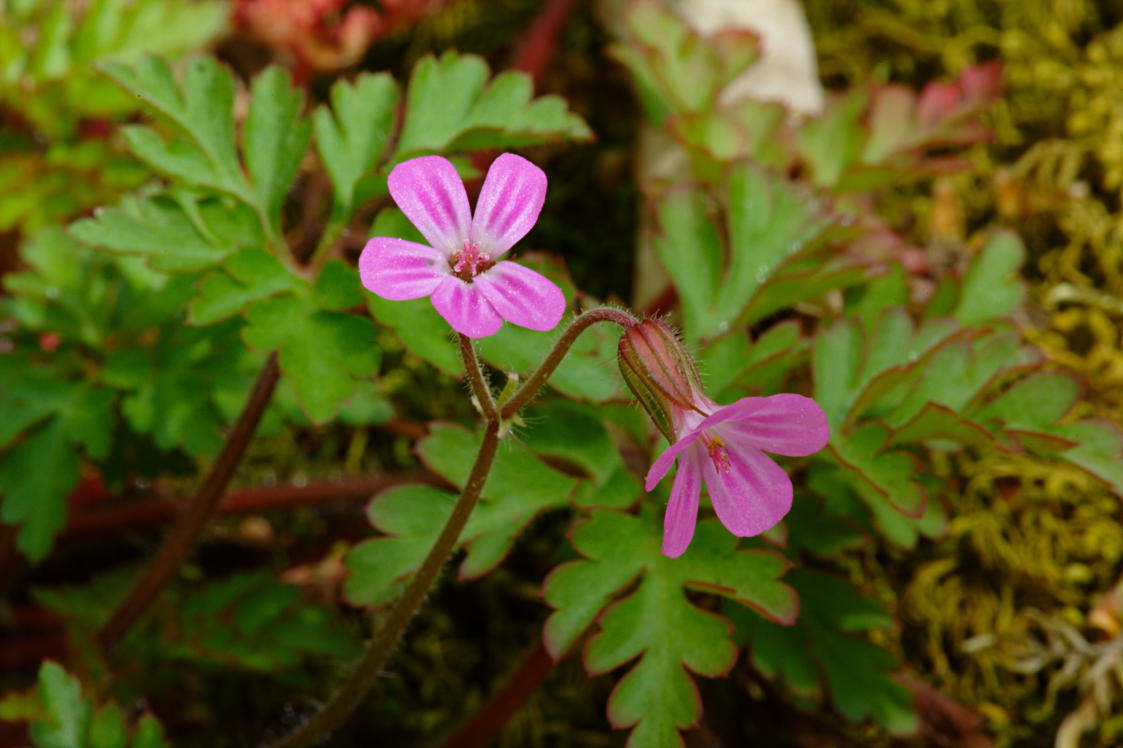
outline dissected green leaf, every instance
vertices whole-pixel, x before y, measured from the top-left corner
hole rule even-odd
[[[811,196],[792,183],[778,178],[754,166],[737,166],[729,173],[727,216],[729,248],[729,259],[714,306],[718,317],[723,320],[733,320],[738,318],[758,288],[762,286],[775,274],[782,264],[812,247],[830,224],[830,218]]]
[[[79,220],[70,227],[70,233],[82,242],[112,251],[145,256],[154,269],[169,271],[189,271],[213,267],[239,247],[258,246],[265,242],[255,219],[246,208],[216,200],[194,201],[177,201],[168,196],[162,197],[125,199],[119,207],[102,208],[93,218]]]
[[[592,135],[581,118],[569,111],[561,98],[550,96],[533,99],[531,80],[525,73],[511,71],[501,74],[488,83],[489,69],[483,59],[473,55],[462,55],[449,51],[439,58],[425,57],[414,68],[407,91],[405,117],[393,160],[399,161],[412,156],[445,151],[462,151],[500,147],[516,147],[565,139],[587,139]]]
[[[392,136],[396,109],[401,98],[397,83],[386,73],[375,75],[364,73],[352,82],[338,80],[331,89],[331,107],[320,106],[313,115],[317,149],[331,179],[334,191],[333,220],[342,223],[347,220],[355,208],[356,192],[360,179],[374,169]]]
[[[834,705],[843,716],[853,722],[871,718],[892,734],[901,735],[913,733],[919,724],[911,693],[889,675],[900,666],[889,652],[853,634],[890,627],[894,622],[882,605],[864,596],[848,582],[817,572],[796,570],[785,578],[798,592],[801,603],[799,619],[793,627],[780,627],[757,616],[737,615],[736,622],[740,633],[747,636],[754,665],[768,678],[781,679],[799,696],[818,697],[827,689]]]
[[[308,656],[327,656],[343,659],[355,656],[359,648],[354,636],[339,624],[325,608],[302,600],[299,588],[273,579],[266,572],[252,572],[218,580],[184,594],[159,622],[159,630],[168,654],[172,657],[197,662],[212,662],[258,672],[282,672],[296,667]]]
[[[551,387],[571,398],[594,402],[603,402],[623,396],[625,388],[615,362],[621,328],[611,323],[598,323],[587,328],[570,348],[567,354],[547,381]],[[554,343],[569,322],[566,317],[553,331],[540,332],[506,323],[497,334],[477,341],[480,356],[488,363],[502,371],[528,375],[547,357]],[[520,263],[532,268],[550,279],[560,287],[571,305],[575,305],[576,291],[564,268],[548,256],[527,252],[519,258]]]
[[[79,446],[92,458],[104,458],[108,452],[113,421],[113,393],[88,382],[52,378],[52,370],[30,368],[21,372],[31,378],[20,378],[0,369],[0,381],[7,380],[7,385],[0,393],[0,406],[14,414],[17,428],[0,435],[11,441],[15,434],[43,419],[49,420],[26,435],[0,456],[0,520],[20,527],[16,546],[33,561],[44,558],[66,518],[66,496],[78,480]]]
[[[88,731],[92,713],[92,706],[83,696],[80,683],[55,662],[47,661],[40,667],[38,694],[47,712],[47,720],[33,725],[30,732],[36,744],[45,748],[86,748]]]
[[[810,164],[812,181],[820,187],[836,186],[851,165],[858,161],[866,135],[861,120],[869,101],[868,92],[856,90],[828,101],[822,114],[805,120],[799,130],[799,146],[801,154]]]
[[[400,592],[427,555],[452,510],[457,497],[447,491],[424,485],[407,485],[389,489],[379,494],[368,505],[367,516],[374,527],[385,535],[358,543],[347,553],[346,562],[349,573],[344,585],[344,594],[352,604],[379,607],[393,600]]]
[[[6,100],[33,124],[35,130],[52,138],[73,138],[84,118],[123,115],[138,108],[135,98],[127,96],[96,70],[97,62],[132,59],[145,52],[177,56],[206,46],[226,25],[229,11],[225,3],[215,0],[93,0],[78,7],[63,0],[38,0],[32,3],[7,2],[4,13],[13,18],[0,32],[0,48],[4,63],[0,68],[0,100]]]
[[[888,429],[876,423],[869,422],[863,424],[844,438],[834,440],[838,445],[831,447],[840,463],[850,474],[853,480],[863,482],[908,516],[917,517],[923,513],[928,497],[920,483],[913,478],[921,466],[915,457],[908,452],[886,449],[891,434]]]
[[[1025,250],[1019,238],[1011,232],[1001,232],[995,234],[975,258],[968,269],[963,281],[959,299],[954,314],[965,326],[985,320],[1003,317],[1011,313],[1021,303],[1025,293],[1024,285],[1017,272],[1025,258]]]
[[[712,200],[699,189],[684,185],[675,186],[658,196],[657,223],[651,242],[675,287],[682,305],[685,333],[692,340],[711,338],[789,306],[864,279],[866,271],[847,259],[831,264],[816,253],[831,226],[833,218],[803,189],[752,164],[732,167],[722,190],[722,211],[716,211]]]
[[[223,264],[222,269],[205,276],[199,284],[199,289],[189,308],[189,318],[192,323],[199,325],[211,324],[239,313],[257,301],[284,291],[293,291],[299,287],[299,280],[283,266],[275,257],[262,249],[247,248],[230,255]]]
[[[18,716],[18,721],[31,721],[29,733],[34,745],[40,748],[134,748],[167,748],[162,726],[151,714],[144,714],[131,731],[122,709],[112,702],[97,708],[94,702],[83,695],[81,683],[53,661],[46,661],[40,666],[35,711]]]
[[[123,391],[122,411],[133,429],[142,434],[151,434],[157,446],[163,449],[183,448],[193,455],[212,456],[218,451],[226,420],[218,404],[225,397],[244,401],[253,380],[253,372],[261,367],[258,358],[247,353],[239,338],[240,324],[226,323],[222,325],[204,329],[182,326],[161,336],[150,346],[124,349],[108,354],[102,373],[104,382]]]
[[[255,203],[271,223],[274,232],[279,234],[281,206],[306,152],[311,131],[311,121],[302,117],[303,94],[292,87],[288,75],[282,68],[271,66],[254,78],[249,107],[243,127],[243,144],[247,169],[254,194]]]
[[[719,332],[719,321],[711,314],[710,307],[717,293],[722,267],[721,245],[714,218],[701,194],[687,189],[672,189],[658,200],[657,231],[652,238],[653,247],[673,280],[681,301],[685,333],[692,338],[699,338]]]
[[[574,546],[586,559],[561,566],[548,577],[544,595],[554,609],[543,634],[546,647],[556,659],[563,655],[600,614],[598,630],[585,649],[585,665],[592,674],[606,672],[639,657],[634,667],[620,680],[609,701],[608,713],[614,727],[633,727],[629,746],[680,746],[679,732],[697,723],[700,707],[695,687],[687,671],[712,677],[723,673],[732,665],[736,652],[726,621],[691,604],[684,593],[691,588],[719,594],[789,624],[799,608],[793,591],[776,579],[788,569],[788,561],[764,551],[737,551],[737,541],[715,519],[701,521],[688,552],[673,560],[661,555],[659,529],[653,512],[637,517],[609,511],[597,511],[572,533]],[[641,578],[637,588],[601,615],[601,611],[636,577]]]
[[[230,71],[209,56],[198,56],[187,61],[181,84],[163,59],[145,56],[133,64],[107,63],[103,67],[123,88],[142,99],[151,107],[176,125],[190,139],[174,138],[167,142],[151,128],[140,126],[126,128],[125,135],[134,153],[159,171],[192,184],[213,188],[241,198],[250,204],[254,203],[250,187],[241,171],[235,141],[233,113],[234,81]]]
[[[510,549],[517,536],[538,514],[566,505],[578,481],[539,460],[525,447],[511,438],[502,442],[480,500],[461,536],[469,553],[460,569],[460,578],[473,578],[484,574],[500,562]],[[479,445],[480,437],[462,428],[449,425],[437,425],[417,446],[418,453],[428,468],[458,487],[462,487],[467,479]]]
[[[356,380],[372,376],[377,372],[382,353],[376,345],[376,327],[368,317],[334,310],[361,301],[357,272],[335,260],[336,268],[325,267],[315,285],[305,283],[291,292],[276,294],[253,302],[248,308],[243,336],[251,347],[261,351],[278,350],[282,373],[293,382],[301,405],[311,420],[318,423],[328,420],[336,413],[341,403],[350,399],[357,390]]]
[[[759,51],[756,35],[742,29],[730,29],[706,36],[701,35],[660,3],[646,0],[632,3],[623,19],[624,40],[611,48],[612,55],[627,67],[635,77],[650,120],[658,124],[672,111],[701,112],[714,108],[722,89],[739,76],[756,61]]]

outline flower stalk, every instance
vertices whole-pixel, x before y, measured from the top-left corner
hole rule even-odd
[[[469,477],[453,510],[422,564],[392,608],[384,623],[372,638],[348,680],[322,709],[301,727],[275,744],[272,748],[306,748],[341,726],[359,704],[374,683],[405,629],[427,595],[459,541],[462,532],[485,487],[505,426],[518,412],[521,407],[532,400],[583,331],[598,322],[611,321],[627,329],[638,321],[626,311],[606,307],[588,311],[577,317],[564,332],[544,361],[525,383],[499,409],[485,380],[472,339],[465,334],[460,334],[460,348],[467,377],[486,420],[485,432]]]

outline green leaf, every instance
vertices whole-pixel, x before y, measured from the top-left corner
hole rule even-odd
[[[688,671],[712,677],[727,672],[737,654],[726,621],[691,604],[684,592],[691,588],[719,594],[789,624],[799,608],[793,591],[776,579],[788,569],[788,561],[763,551],[737,551],[737,540],[712,519],[700,522],[688,552],[676,560],[661,555],[659,527],[652,511],[638,517],[607,511],[597,511],[573,533],[573,544],[585,559],[560,566],[548,577],[544,593],[548,603],[556,609],[547,622],[543,640],[554,659],[560,658],[632,579],[641,577],[637,588],[601,615],[598,632],[590,639],[584,653],[586,667],[592,674],[602,673],[639,658],[634,667],[621,679],[609,700],[608,713],[614,727],[633,727],[630,746],[680,746],[679,732],[697,723],[701,705]]]
[[[512,439],[502,443],[482,493],[482,498],[462,534],[462,541],[467,545],[468,554],[460,570],[460,578],[474,578],[486,573],[501,561],[512,546],[517,535],[538,515],[553,509],[566,506],[577,481],[540,461],[522,445]],[[417,446],[418,454],[428,468],[458,487],[463,487],[478,450],[480,437],[460,427],[442,424],[435,427]]]
[[[388,75],[363,73],[354,82],[336,81],[331,90],[331,107],[320,106],[313,117],[317,149],[331,179],[334,191],[333,220],[344,225],[355,209],[356,188],[361,178],[373,170],[384,152],[393,132],[395,114],[400,98],[400,92],[396,82]]]
[[[730,30],[703,36],[668,9],[655,2],[638,2],[630,5],[624,17],[623,41],[611,47],[611,55],[627,66],[635,78],[650,119],[658,124],[671,112],[702,112],[715,107],[722,89],[738,77],[756,61],[759,51],[756,35],[746,32]]]
[[[624,462],[603,423],[589,407],[557,399],[551,399],[539,403],[528,409],[524,419],[529,426],[518,435],[531,450],[568,474],[591,480],[597,484],[603,484]]]
[[[863,362],[863,340],[860,328],[856,320],[846,319],[840,321],[820,332],[815,342],[812,361],[815,386],[815,400],[823,409],[830,425],[832,435],[837,435],[851,407],[859,370]]]
[[[393,329],[407,350],[450,375],[459,375],[462,371],[462,364],[458,348],[454,340],[452,329],[433,307],[427,298],[402,301],[389,301],[369,293],[367,300],[371,314],[382,326]]]
[[[409,578],[420,566],[438,536],[456,501],[456,496],[431,486],[408,485],[389,489],[380,493],[368,505],[367,516],[372,525],[386,536],[367,540],[357,544],[347,554],[346,563],[349,573],[344,585],[344,595],[352,604],[379,607],[391,601],[401,592]]]
[[[674,135],[686,146],[704,157],[705,161],[695,160],[694,169],[707,182],[720,182],[723,165],[742,160],[771,166],[787,155],[774,147],[777,132],[783,123],[787,110],[776,102],[762,102],[750,99],[742,99],[696,112],[685,112],[671,119],[669,125]]]
[[[707,210],[703,196],[698,192],[682,188],[669,190],[657,202],[657,229],[652,238],[652,244],[664,267],[674,282],[682,305],[685,333],[692,339],[711,336],[719,330],[719,321],[711,312],[710,307],[716,295],[722,268],[721,246],[714,218]]]
[[[759,287],[763,286],[777,271],[783,263],[814,247],[831,223],[830,217],[811,195],[792,183],[774,176],[754,166],[747,164],[734,167],[730,173],[728,184],[727,220],[729,241],[729,263],[714,307],[718,319],[728,321],[737,319]],[[673,274],[677,264],[668,266]]]
[[[34,745],[40,748],[130,748],[167,748],[162,727],[152,715],[146,714],[140,720],[130,738],[130,731],[123,710],[112,702],[95,709],[95,703],[83,695],[81,682],[53,661],[45,661],[39,669],[39,681],[33,704],[28,704],[15,716],[15,721],[31,721],[29,733]]]
[[[276,66],[270,66],[255,78],[251,87],[251,98],[243,130],[243,144],[247,169],[254,192],[255,204],[268,218],[275,234],[280,235],[280,214],[282,203],[298,170],[307,148],[311,130],[311,122],[300,115],[304,98],[300,90],[293,88],[287,72]]]
[[[66,514],[66,496],[78,481],[78,455],[61,421],[53,420],[46,426],[36,431],[0,457],[0,493],[4,497],[0,508],[0,517],[6,524],[21,525],[17,538],[17,546],[30,560],[39,561],[49,552],[56,534],[63,526]]]
[[[397,162],[415,155],[446,151],[463,151],[502,147],[517,147],[568,139],[588,139],[592,135],[580,117],[568,111],[563,100],[552,95],[532,100],[532,86],[528,76],[520,72],[504,72],[488,84],[489,69],[483,59],[473,55],[462,55],[449,51],[439,58],[427,57],[418,62],[412,73],[406,97],[406,114],[393,160]]]
[[[108,355],[101,375],[106,383],[124,391],[122,410],[132,428],[143,434],[151,434],[157,446],[166,450],[180,447],[197,456],[214,456],[221,444],[221,432],[227,421],[219,404],[227,397],[244,402],[256,371],[261,367],[260,357],[247,354],[239,338],[240,326],[234,322],[204,329],[180,326],[166,332],[148,346],[123,349]]]
[[[179,127],[191,140],[175,139],[166,142],[150,128],[137,126],[125,129],[125,136],[135,154],[158,170],[196,185],[214,188],[254,204],[253,195],[241,171],[235,144],[233,123],[234,81],[230,71],[208,56],[198,56],[187,61],[181,86],[164,60],[153,57],[142,58],[134,64],[108,63],[102,67],[128,92],[145,100],[148,105]]]
[[[741,315],[741,325],[751,325],[779,311],[790,308],[800,302],[810,302],[821,298],[831,291],[853,287],[865,281],[868,275],[868,269],[845,258],[829,260],[817,256],[813,261],[791,265],[775,276],[759,289]]]
[[[123,712],[114,704],[109,704],[97,711],[90,726],[89,733],[89,748],[128,748],[128,731]]]
[[[192,299],[187,318],[195,325],[208,325],[243,312],[255,302],[284,291],[294,291],[300,283],[274,256],[259,248],[247,248],[230,255],[223,264],[222,270],[209,274],[200,282],[198,294]]]
[[[1117,496],[1123,497],[1123,434],[1117,424],[1106,420],[1085,420],[1056,427],[1051,433],[1077,442],[1078,446],[1063,452],[1062,458],[1082,468],[1106,483]]]
[[[159,622],[159,634],[170,657],[190,661],[235,666],[251,672],[280,673],[299,667],[307,658],[326,656],[342,659],[354,657],[360,649],[355,637],[323,607],[303,601],[298,587],[277,581],[264,572],[250,572],[211,582],[198,589],[181,593],[173,610]]]
[[[954,314],[965,326],[990,319],[1006,316],[1015,310],[1021,303],[1026,291],[1018,271],[1025,259],[1025,250],[1018,236],[1011,232],[1000,232],[993,235],[971,264],[964,278],[958,303]]]
[[[626,391],[615,364],[616,350],[621,331],[617,326],[601,324],[588,328],[570,349],[566,357],[547,380],[551,387],[572,398],[593,402],[603,402],[621,397]],[[478,348],[483,359],[501,371],[528,374],[545,359],[558,335],[558,331],[538,332],[505,323],[499,334],[480,340]]]
[[[340,311],[359,306],[363,303],[365,295],[360,283],[358,274],[354,268],[341,260],[336,259],[326,263],[314,282],[312,290],[312,299],[319,308],[334,311]]]
[[[1033,374],[1018,381],[1009,388],[977,409],[972,409],[971,418],[984,422],[990,419],[999,419],[1010,427],[1032,429],[1051,424],[1068,413],[1081,397],[1082,387],[1073,375],[1061,372],[1046,371]]]
[[[865,277],[866,270],[845,259],[832,263],[819,254],[834,218],[805,189],[749,163],[731,168],[721,199],[721,212],[716,211],[712,199],[696,186],[676,185],[657,197],[657,223],[650,241],[678,292],[682,306],[685,334],[692,340],[711,338],[801,301],[811,299],[832,289],[857,283]]]
[[[585,330],[547,381],[551,387],[571,398],[594,402],[603,402],[621,397],[626,391],[615,362],[621,329],[615,325],[597,324]],[[534,331],[506,323],[498,334],[478,340],[478,350],[485,361],[501,371],[528,374],[546,358],[568,321],[564,319],[555,330],[544,332]],[[520,257],[520,264],[530,267],[554,281],[564,292],[570,304],[574,304],[576,292],[563,267],[551,258],[540,254],[527,253]]]
[[[373,376],[378,370],[381,354],[376,345],[376,327],[368,317],[325,309],[320,302],[333,306],[352,300],[348,287],[358,288],[357,273],[339,263],[339,267],[324,271],[327,277],[315,286],[305,284],[292,292],[270,296],[253,303],[246,313],[247,324],[242,335],[251,347],[261,351],[279,350],[279,361],[283,374],[292,381],[302,408],[313,422],[322,423],[334,417],[341,403],[354,397],[358,386],[356,380]],[[353,301],[360,299],[356,290]]]
[[[83,697],[80,683],[55,662],[47,661],[42,664],[39,673],[38,695],[47,713],[47,719],[32,725],[30,733],[35,744],[44,748],[87,748],[87,735],[92,713],[92,705]]]
[[[868,91],[856,90],[831,100],[821,115],[806,119],[801,125],[798,138],[800,151],[811,167],[811,174],[814,184],[821,187],[835,186],[850,167],[859,160],[866,135],[861,119],[866,110],[869,100]]]
[[[70,235],[87,244],[117,252],[145,256],[154,269],[179,272],[209,268],[218,264],[239,247],[260,245],[264,240],[254,218],[246,208],[213,200],[178,202],[167,195],[162,197],[125,199],[120,206],[100,209],[93,218],[79,220],[70,226]]]
[[[852,634],[891,627],[894,622],[880,603],[865,597],[848,582],[817,572],[793,571],[786,579],[798,591],[801,602],[800,616],[794,627],[783,628],[755,616],[737,616],[738,629],[747,636],[754,665],[767,677],[783,680],[796,695],[818,697],[824,689],[829,692],[832,703],[845,718],[853,722],[871,718],[893,735],[905,735],[915,732],[919,724],[911,693],[889,675],[900,666],[889,652]]]
[[[132,748],[170,748],[166,741],[163,727],[157,719],[151,714],[145,714],[138,723],[133,738]]]
[[[890,431],[879,423],[867,422],[843,438],[832,438],[831,451],[839,462],[848,472],[853,481],[862,483],[871,488],[903,513],[912,517],[918,517],[923,514],[928,498],[923,486],[913,478],[920,466],[915,456],[907,452],[888,449]]]

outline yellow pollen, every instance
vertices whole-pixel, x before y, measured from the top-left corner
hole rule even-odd
[[[703,440],[706,446],[708,454],[717,472],[722,473],[726,472],[731,469],[731,463],[729,454],[727,450],[724,446],[723,440],[719,437],[703,434]]]

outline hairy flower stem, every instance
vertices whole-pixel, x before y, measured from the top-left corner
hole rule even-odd
[[[322,710],[295,732],[275,744],[274,748],[304,748],[312,745],[322,736],[336,729],[358,705],[375,680],[406,627],[432,586],[456,544],[480,496],[493,462],[499,442],[499,426],[497,421],[489,421],[472,470],[462,493],[445,525],[421,566],[393,607],[383,626],[371,640],[349,679]]]
[[[627,328],[638,323],[628,312],[606,307],[588,311],[576,318],[565,331],[541,366],[499,411],[484,379],[472,339],[460,335],[460,347],[466,372],[475,395],[487,419],[485,433],[470,474],[459,499],[424,561],[394,605],[382,626],[371,639],[350,677],[325,706],[300,728],[274,744],[271,748],[306,748],[339,727],[359,704],[376,679],[410,621],[423,601],[458,542],[460,535],[481,495],[497,451],[504,421],[516,414],[519,408],[533,398],[582,332],[594,323],[608,320]]]
[[[499,416],[496,404],[482,372],[472,339],[460,333],[459,338],[460,348],[466,371],[472,386],[473,393],[487,421],[499,421]]]
[[[268,358],[255,383],[243,410],[227,436],[219,454],[197,491],[178,518],[156,556],[136,581],[125,599],[121,602],[98,634],[98,640],[104,652],[110,652],[148,607],[189,554],[209,519],[214,513],[228,484],[241,460],[271,399],[280,374],[277,355],[274,351]]]
[[[533,399],[564,358],[575,341],[587,328],[596,323],[605,321],[612,322],[626,329],[634,326],[639,322],[634,316],[624,310],[608,307],[600,307],[585,312],[578,316],[561,335],[550,352],[537,369],[503,406],[500,412],[501,421],[508,421],[523,407]]]

